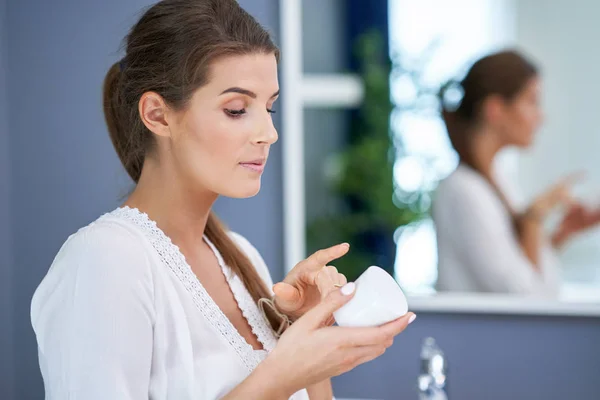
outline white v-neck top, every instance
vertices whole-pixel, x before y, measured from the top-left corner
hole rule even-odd
[[[67,239],[34,295],[31,310],[32,324],[37,337],[40,366],[44,381],[47,400],[172,400],[207,400],[221,398],[247,377],[276,345],[276,338],[243,283],[225,264],[217,249],[204,237],[215,254],[241,310],[264,349],[256,352],[239,333],[208,294],[187,263],[182,253],[148,216],[135,209],[124,207],[107,214]],[[242,236],[231,232],[231,236],[250,259],[268,287],[272,287],[272,281],[265,263],[256,249]],[[306,390],[293,395],[294,400],[309,399]]]
[[[495,190],[487,180],[476,171],[461,163],[456,170],[439,185],[433,204],[432,216],[436,227],[438,254],[438,274],[437,289],[443,291],[508,293],[521,295],[552,298],[558,296],[560,279],[558,258],[546,240],[540,250],[540,260],[539,271],[535,269],[525,254],[514,231],[512,218],[510,213]]]

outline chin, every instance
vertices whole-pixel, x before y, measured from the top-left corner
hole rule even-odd
[[[232,198],[236,198],[240,199],[249,198],[253,197],[259,193],[261,186],[260,179],[256,182],[249,182],[237,186],[221,193],[224,196]]]
[[[522,150],[526,150],[531,144],[531,142],[528,142],[521,141],[513,143],[512,142],[512,146]]]
[[[524,135],[514,139],[509,145],[511,145],[521,149],[525,149],[529,147],[533,144],[534,139],[534,135],[530,135],[526,136]]]
[[[523,140],[518,145],[519,147],[525,149],[529,147],[533,144],[534,140],[533,135],[532,137],[526,138]]]

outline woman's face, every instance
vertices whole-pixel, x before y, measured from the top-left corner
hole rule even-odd
[[[178,175],[188,188],[194,188],[233,198],[243,198],[253,196],[260,190],[261,178],[269,153],[270,145],[277,141],[278,136],[272,120],[272,109],[279,92],[276,57],[272,54],[252,54],[231,56],[219,59],[211,65],[207,83],[195,92],[185,110],[178,112],[169,124],[170,136],[169,157]]]
[[[512,145],[520,147],[528,147],[533,141],[535,133],[541,124],[543,119],[541,108],[539,103],[540,97],[540,79],[536,77],[529,80],[522,90],[520,91],[512,101],[504,103],[500,116],[497,120],[498,126],[504,142],[508,145]]]

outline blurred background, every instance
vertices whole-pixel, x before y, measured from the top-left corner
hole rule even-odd
[[[594,47],[600,30],[594,18],[600,13],[600,5],[591,0],[418,0],[239,0],[242,5],[272,31],[282,49],[281,80],[283,99],[275,118],[282,140],[273,148],[260,195],[248,200],[220,199],[215,210],[235,230],[248,237],[262,253],[275,280],[280,280],[298,257],[343,239],[352,242],[352,252],[337,265],[352,279],[373,263],[390,271],[408,294],[436,296],[438,253],[431,207],[438,184],[456,169],[458,161],[439,113],[438,88],[450,78],[460,79],[475,60],[500,48],[518,46],[539,65],[543,75],[542,106],[547,119],[528,151],[506,151],[498,160],[499,175],[524,199],[529,199],[572,170],[585,169],[588,178],[577,188],[577,195],[591,205],[600,205],[597,121],[600,58]],[[101,85],[106,69],[120,57],[119,42],[150,0],[0,0],[0,399],[43,399],[44,393],[28,311],[32,295],[67,236],[117,205],[131,186],[114,153],[105,128],[101,108]],[[580,312],[575,307],[563,312],[546,312],[544,306],[536,313],[446,310],[431,307],[418,310],[419,318],[383,357],[333,380],[337,397],[360,399],[416,399],[422,339],[434,336],[449,360],[448,389],[450,399],[599,399],[600,384],[596,376],[600,366],[600,312]],[[600,235],[593,229],[570,243],[560,254],[562,292],[593,303],[599,291]],[[467,298],[467,304],[482,304],[477,296]],[[528,308],[527,300],[518,300],[515,307]]]
[[[516,48],[534,62],[541,71],[541,106],[546,118],[531,146],[523,151],[511,149],[502,152],[496,161],[498,178],[519,204],[528,202],[562,177],[574,171],[586,170],[586,179],[573,190],[579,199],[592,207],[600,206],[600,170],[595,149],[599,139],[595,121],[596,96],[600,83],[595,74],[600,58],[591,51],[595,34],[591,19],[595,9],[591,2],[580,1],[576,10],[567,2],[556,1],[542,7],[539,1],[488,0],[418,1],[391,0],[387,2],[344,1],[303,2],[303,73],[309,78],[322,77],[320,92],[332,91],[327,95],[309,97],[304,106],[306,242],[309,253],[337,239],[355,243],[352,254],[339,261],[338,266],[350,276],[356,276],[369,265],[376,264],[393,273],[406,291],[419,294],[435,292],[438,258],[435,227],[430,212],[438,184],[455,170],[459,160],[448,138],[446,127],[440,113],[439,88],[451,79],[460,80],[475,61],[488,54],[508,48]],[[569,243],[559,254],[563,297],[597,301],[600,290],[600,232],[594,228]],[[358,90],[354,79],[362,83],[362,92]],[[307,29],[313,23],[320,29]]]

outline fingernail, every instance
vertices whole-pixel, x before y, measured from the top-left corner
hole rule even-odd
[[[349,243],[342,243],[341,246],[348,248],[350,247]]]
[[[355,283],[351,282],[345,285],[340,289],[343,295],[347,295],[345,296],[352,294],[355,290]]]
[[[410,318],[408,324],[411,324],[416,318],[417,317],[416,314],[413,314]]]

